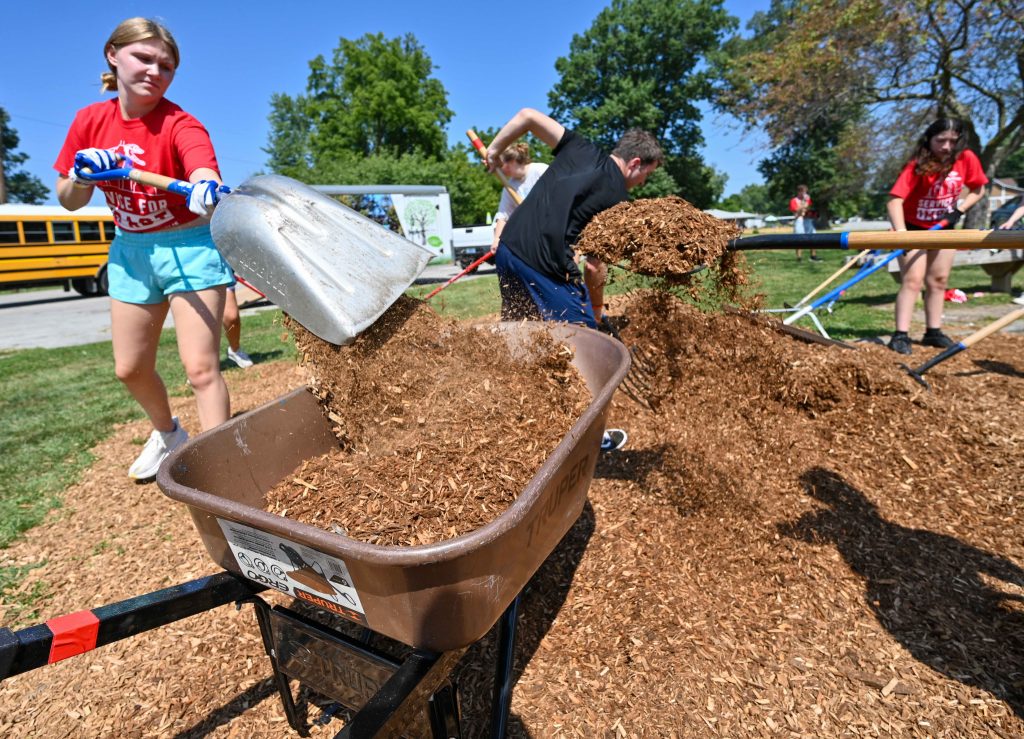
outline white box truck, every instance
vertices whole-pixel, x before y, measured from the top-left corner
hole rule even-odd
[[[354,196],[376,195],[389,197],[397,215],[404,237],[436,251],[436,259],[448,259],[464,268],[483,255],[492,243],[494,232],[493,225],[480,225],[453,227],[452,222],[450,196],[444,186],[422,185],[323,185],[314,187],[324,193],[333,196],[345,195]]]

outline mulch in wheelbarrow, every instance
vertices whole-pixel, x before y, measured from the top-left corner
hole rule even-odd
[[[341,445],[338,450],[309,460],[266,494],[266,510],[367,542],[382,545],[428,544],[458,536],[485,525],[506,510],[590,403],[591,395],[572,363],[572,350],[540,331],[526,356],[513,356],[503,335],[440,317],[424,302],[404,297],[350,346],[337,347],[294,325],[299,352],[312,374],[311,389],[320,398]]]
[[[631,319],[622,336],[654,356],[653,383],[665,395],[658,414],[621,396],[612,403],[610,422],[630,431],[628,447],[601,459],[584,514],[535,577],[522,603],[509,736],[526,736],[875,736],[1015,737],[1024,735],[1024,533],[1022,521],[1024,339],[1001,334],[932,369],[928,393],[898,368],[901,357],[873,345],[851,351],[799,342],[760,318],[702,313],[663,295],[637,294],[612,308]],[[288,737],[251,610],[222,608],[0,684],[0,729],[6,737],[83,736]],[[65,496],[67,506],[2,553],[4,566],[30,567],[19,590],[38,593],[35,614],[5,612],[4,623],[21,625],[153,590],[213,571],[187,513],[152,487],[134,485],[123,474],[147,429],[136,422],[96,448],[97,462]],[[457,671],[467,736],[485,736],[494,644],[490,636],[472,648]],[[253,407],[299,384],[293,367],[279,363],[227,374],[237,408]],[[317,698],[308,706],[313,736],[333,736],[341,727]],[[192,399],[175,398],[173,409],[194,426]],[[915,362],[933,353],[916,347]]]

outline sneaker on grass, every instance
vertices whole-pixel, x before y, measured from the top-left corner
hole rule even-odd
[[[605,430],[600,447],[602,452],[608,452],[620,449],[625,445],[628,439],[627,433],[621,429],[611,428]]]
[[[247,353],[240,348],[237,351],[233,350],[229,346],[227,353],[227,358],[239,367],[243,369],[251,367],[254,363]]]
[[[170,453],[188,439],[188,434],[181,426],[176,416],[173,420],[175,425],[174,431],[162,432],[154,430],[139,456],[130,467],[128,473],[130,478],[138,480],[145,480],[155,477],[161,465]]]

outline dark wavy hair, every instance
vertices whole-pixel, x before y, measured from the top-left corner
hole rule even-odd
[[[941,118],[931,124],[918,141],[915,156],[916,164],[915,171],[916,175],[927,175],[938,174],[943,178],[952,168],[953,164],[966,148],[967,141],[964,132],[964,125],[961,120],[952,118]],[[933,137],[951,130],[956,133],[958,138],[951,157],[948,161],[938,159],[931,151],[930,144]]]

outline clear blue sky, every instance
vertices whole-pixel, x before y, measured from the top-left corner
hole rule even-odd
[[[431,57],[455,115],[448,129],[449,142],[463,141],[465,128],[500,125],[524,105],[547,111],[547,94],[557,80],[553,62],[568,53],[571,36],[585,31],[608,0],[521,1],[507,5],[508,15],[488,16],[494,4],[436,1],[386,0],[382,2],[220,2],[88,2],[61,0],[41,3],[6,3],[3,15],[4,39],[0,47],[0,104],[9,113],[20,138],[19,151],[30,155],[25,168],[52,188],[55,173],[51,168],[76,110],[98,100],[99,75],[106,69],[101,46],[119,21],[137,15],[161,18],[176,36],[183,60],[167,97],[198,117],[211,133],[226,184],[237,184],[264,167],[270,96],[275,93],[301,94],[305,89],[309,61],[319,53],[329,57],[341,37],[355,39],[370,31],[392,37],[413,33]],[[703,123],[706,162],[729,174],[726,195],[761,179],[755,166],[766,150],[760,135],[741,136],[736,124],[708,113]],[[725,0],[726,9],[744,23],[755,11],[767,9],[770,0]],[[501,28],[520,26],[521,33],[501,33]]]

